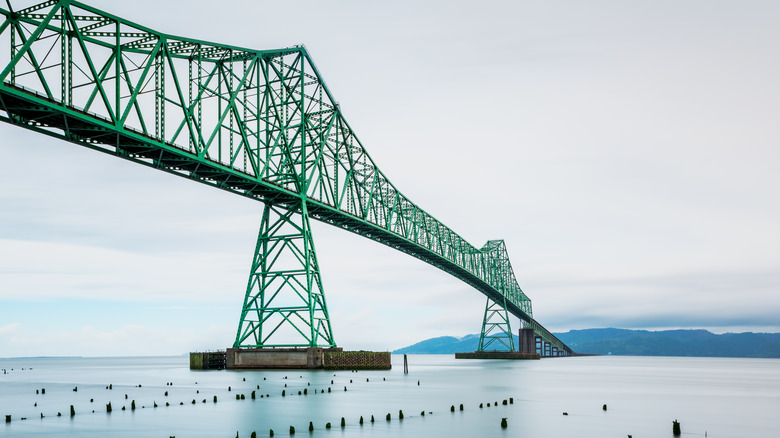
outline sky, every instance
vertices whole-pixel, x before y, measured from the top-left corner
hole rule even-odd
[[[262,50],[304,44],[353,129],[382,171],[409,198],[479,248],[490,239],[504,239],[520,286],[533,301],[534,317],[553,332],[602,327],[649,329],[704,328],[715,332],[780,331],[780,83],[780,4],[774,1],[487,1],[301,2],[211,1],[92,1],[88,4],[162,32]],[[233,345],[262,208],[260,203],[12,126],[0,125],[0,357],[56,355],[106,356],[178,354]],[[335,341],[346,349],[392,350],[435,336],[479,333],[486,299],[474,289],[422,262],[361,237],[316,222],[312,225]]]

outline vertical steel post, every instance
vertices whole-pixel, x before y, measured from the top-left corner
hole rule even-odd
[[[192,54],[188,60],[188,100],[186,104],[188,108],[192,108],[193,96],[193,66],[194,58]],[[190,133],[189,138],[189,148],[190,152],[195,151],[195,138]],[[198,129],[201,129],[200,124],[198,121]]]
[[[67,56],[66,27],[65,10],[64,6],[60,8],[61,19],[60,26],[61,65],[60,63],[61,74],[61,103],[64,107],[68,104],[67,97],[67,66],[68,68]]]
[[[72,107],[73,103],[73,54],[72,47],[73,37],[72,32],[68,32],[67,51],[68,68],[67,73],[67,105]],[[65,20],[65,10],[63,7],[63,20]],[[69,15],[69,9],[68,12]]]
[[[9,18],[12,21],[10,25],[10,59],[14,59],[16,55],[16,44],[15,40],[16,32],[16,21]],[[14,63],[11,69],[10,74],[10,83],[15,86],[15,79],[16,63]]]
[[[232,96],[234,91],[234,63],[232,59],[232,51],[230,51],[229,59],[231,59],[229,63],[228,80],[226,84],[228,89],[227,95],[228,97],[228,105],[226,109],[228,112],[229,124],[228,128],[229,136],[228,140],[229,142],[229,151],[228,162],[231,168],[235,170],[235,164],[233,160],[234,148],[234,113],[230,106],[230,96]]]
[[[122,57],[121,42],[121,30],[120,21],[115,21],[115,44],[116,56],[114,60],[115,64],[115,92],[114,117],[115,123],[119,123],[121,115],[121,87],[120,78],[121,72],[120,70]],[[110,107],[106,109],[110,112]]]

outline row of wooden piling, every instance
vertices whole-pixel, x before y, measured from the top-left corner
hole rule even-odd
[[[106,413],[110,413],[113,412],[113,407],[110,401],[106,406]],[[46,394],[46,388],[41,388],[36,390],[36,394],[42,395]],[[298,395],[308,395],[308,388],[304,388],[302,391],[298,390]],[[246,398],[245,394],[236,394],[236,400],[245,400]],[[136,410],[135,400],[131,400],[130,410],[132,411]],[[257,398],[257,393],[254,389],[249,396],[253,400]],[[71,417],[75,416],[75,408],[72,404],[70,407]],[[11,423],[12,415],[6,415],[6,423]],[[105,386],[105,390],[113,390],[113,384]],[[270,398],[270,394],[260,394],[260,398]],[[217,395],[213,395],[213,402],[217,403],[218,399]],[[155,400],[153,403],[153,407],[157,409],[158,405]],[[166,382],[166,386],[173,386],[173,382]],[[169,395],[168,391],[165,391],[163,396],[168,397]],[[78,386],[73,388],[73,392],[78,392]],[[328,387],[326,392],[330,393],[332,392],[330,387]],[[164,406],[169,407],[171,404],[167,401]],[[122,406],[121,410],[123,411],[127,410],[126,406]],[[228,386],[228,392],[232,392],[232,387]],[[282,396],[286,396],[286,391],[282,390]],[[197,403],[194,398],[191,402],[193,405]],[[141,388],[143,384],[139,384],[134,387]],[[284,376],[282,380],[287,380],[289,376]],[[128,394],[124,394],[124,398],[128,400]],[[325,389],[321,389],[320,393],[325,393]],[[202,403],[207,403],[206,399],[202,399]],[[59,411],[56,416],[63,416]],[[44,414],[41,412],[41,418],[45,418]],[[307,386],[311,386],[311,383],[307,381]],[[94,399],[90,399],[90,403],[94,403]],[[347,391],[347,387],[344,385],[344,391]],[[21,420],[26,420],[26,417],[21,417]],[[382,381],[386,381],[386,377],[383,377]],[[331,379],[331,384],[333,384],[335,380]],[[256,385],[257,390],[259,390],[260,386]],[[184,402],[180,402],[179,405],[184,405]],[[241,381],[246,381],[245,376]],[[263,376],[263,380],[267,380],[267,378]],[[371,381],[367,377],[366,382]],[[349,383],[353,383],[352,378]],[[317,393],[316,388],[313,393]],[[199,394],[199,389],[195,392]],[[90,412],[95,413],[95,409]],[[352,370],[352,372],[357,372],[356,370]],[[303,378],[302,374],[299,378]],[[196,386],[199,382],[195,382]],[[287,383],[283,386],[287,387]],[[421,385],[418,380],[418,385]],[[37,401],[34,405],[37,406]]]

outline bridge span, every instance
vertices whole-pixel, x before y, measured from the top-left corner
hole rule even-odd
[[[73,0],[52,0],[26,7],[0,9],[0,120],[264,203],[264,208],[236,337],[233,348],[296,347],[336,347],[309,222],[312,218],[381,243],[419,259],[458,278],[486,296],[479,350],[515,350],[509,316],[514,315],[538,338],[533,349],[546,356],[571,354],[571,350],[533,318],[531,301],[518,284],[503,240],[492,240],[477,248],[411,201],[394,186],[374,162],[346,120],[304,46],[267,50],[255,50],[161,33]]]

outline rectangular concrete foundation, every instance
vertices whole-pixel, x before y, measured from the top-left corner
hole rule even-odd
[[[455,353],[455,359],[499,359],[522,360],[536,360],[540,359],[540,355],[536,353],[506,352],[500,352],[495,351],[491,352],[477,352]]]
[[[323,368],[323,357],[326,350],[342,351],[342,348],[328,349],[320,347],[308,348],[273,348],[251,349],[242,349],[230,348],[226,350],[226,369],[312,369]]]
[[[316,348],[274,348],[252,349],[239,349],[231,348],[226,350],[226,369],[232,369],[369,369],[391,369],[390,352],[352,351],[345,351],[341,348]]]
[[[519,330],[519,346],[518,351],[525,353],[536,353],[536,336],[532,328],[525,328]]]

